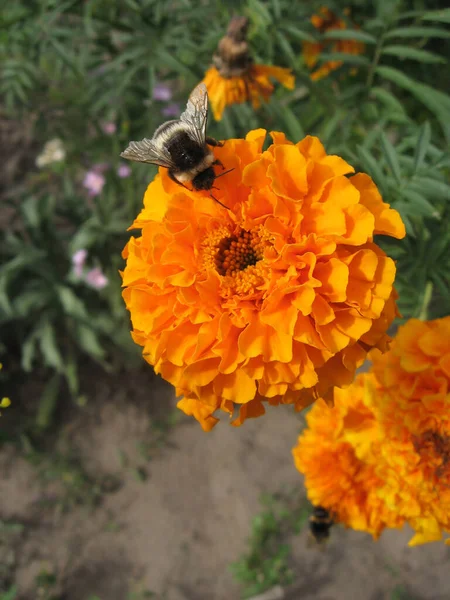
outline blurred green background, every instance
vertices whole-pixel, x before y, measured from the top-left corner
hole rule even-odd
[[[272,99],[255,112],[248,104],[228,107],[220,123],[210,115],[208,133],[217,138],[243,137],[252,127],[283,131],[294,142],[309,134],[318,135],[329,153],[341,155],[357,169],[371,174],[385,200],[400,212],[408,229],[405,241],[380,240],[380,244],[397,260],[399,304],[403,317],[439,317],[450,313],[450,46],[450,9],[440,0],[378,0],[374,2],[295,2],[288,0],[248,0],[244,2],[133,0],[19,0],[0,4],[0,146],[2,173],[0,184],[0,351],[2,396],[10,396],[14,406],[3,411],[1,440],[39,448],[56,425],[60,403],[78,408],[96,399],[83,384],[82,370],[100,368],[112,375],[141,368],[140,350],[131,342],[129,320],[121,296],[119,270],[124,267],[121,252],[131,232],[126,231],[140,210],[144,191],[157,169],[150,166],[126,163],[119,156],[130,140],[150,137],[159,124],[180,114],[192,89],[202,78],[232,15],[241,14],[250,18],[249,41],[255,62],[292,68],[297,82],[293,92],[277,86]],[[344,65],[322,80],[312,82],[302,54],[303,42],[323,42],[322,61],[339,58]],[[345,21],[348,29],[320,34],[309,20],[324,5]],[[366,44],[363,54],[337,55],[331,44],[337,39],[355,39]],[[19,391],[29,379],[38,382],[34,396],[24,406]]]

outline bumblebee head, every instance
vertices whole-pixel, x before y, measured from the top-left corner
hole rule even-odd
[[[210,190],[213,186],[214,181],[216,177],[213,167],[209,167],[201,172],[197,174],[195,178],[191,181],[194,189],[199,190]]]

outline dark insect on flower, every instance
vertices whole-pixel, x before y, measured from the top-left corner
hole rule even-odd
[[[224,169],[223,164],[215,158],[209,146],[220,146],[224,144],[206,136],[206,129],[208,113],[208,96],[206,87],[202,82],[193,91],[188,101],[186,109],[177,120],[168,121],[157,128],[152,139],[145,138],[138,142],[132,141],[121,156],[126,159],[139,162],[154,164],[168,169],[169,176],[176,184],[186,187],[185,183],[191,183],[195,190],[209,190],[213,189],[214,180],[230,171],[226,171],[217,177],[212,166],[219,165]],[[222,205],[222,203],[211,194],[212,198]]]
[[[250,56],[248,44],[246,38],[249,24],[249,20],[245,17],[232,17],[225,36],[220,40],[217,51],[213,57],[213,63],[221,75],[226,78],[235,77],[240,77],[246,73],[253,62],[252,56]]]
[[[315,506],[309,518],[309,540],[311,544],[323,549],[328,541],[329,540],[330,530],[334,522],[332,517],[328,510],[320,506]]]

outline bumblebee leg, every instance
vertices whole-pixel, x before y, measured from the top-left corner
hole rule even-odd
[[[168,169],[168,174],[170,179],[175,183],[178,185],[179,185],[190,191],[193,191],[181,182],[177,180],[174,174],[169,170]]]
[[[216,147],[222,147],[224,144],[224,142],[222,142],[218,141],[211,137],[207,136],[205,139],[206,143],[211,146]]]
[[[227,209],[227,210],[231,210],[229,208],[216,198],[211,194],[213,193],[210,193],[210,197],[223,207]],[[217,188],[216,188],[214,189],[219,189]]]
[[[221,169],[223,170],[225,169],[225,167],[222,162],[218,159],[217,159],[211,164],[213,165],[217,165],[223,168]]]

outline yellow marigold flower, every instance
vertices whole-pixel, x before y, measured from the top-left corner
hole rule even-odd
[[[365,49],[365,45],[359,41],[353,40],[330,40],[326,42],[303,42],[302,46],[304,59],[306,64],[309,69],[314,69],[319,59],[322,52],[326,49],[334,53],[343,53],[353,55],[358,55],[364,53]],[[311,16],[311,21],[314,27],[322,34],[328,31],[346,29],[347,25],[345,21],[339,18],[327,8],[324,7],[320,9],[319,14]],[[311,75],[311,79],[316,81],[326,76],[331,72],[341,67],[344,62],[336,60],[324,63],[315,70]]]
[[[274,87],[271,78],[275,79],[288,89],[294,89],[295,78],[290,69],[275,66],[251,64],[241,75],[228,77],[222,76],[216,67],[211,67],[205,74],[203,81],[207,87],[209,99],[215,120],[221,120],[226,105],[238,104],[250,101],[256,110],[261,104],[261,99],[268,100],[273,93]]]
[[[322,399],[318,400],[307,415],[308,428],[300,435],[297,446],[292,450],[296,467],[304,476],[309,500],[315,505],[319,505],[329,510],[334,516],[335,520],[351,528],[368,532],[376,539],[385,527],[401,527],[404,521],[395,510],[391,510],[380,496],[378,491],[384,482],[377,475],[375,462],[380,450],[379,430],[372,411],[367,407],[364,398],[370,391],[367,386],[367,377],[359,375],[351,387],[336,390],[334,407],[328,407]],[[369,453],[371,460],[366,460]]]
[[[382,447],[384,460],[379,463],[378,470],[385,483],[383,490],[387,504],[397,508],[417,533],[409,543],[413,545],[441,539],[443,532],[450,533],[450,316],[427,322],[412,319],[400,328],[389,352],[383,355],[374,351],[371,355],[376,383],[376,392],[371,401],[371,406],[382,428],[385,441]]]
[[[177,404],[186,414],[193,415],[207,431],[219,421],[213,414],[218,408],[232,415],[236,404],[241,408],[234,425],[264,413],[264,404],[294,404],[299,411],[335,385],[348,385],[371,347],[386,348],[386,330],[396,313],[393,289],[395,265],[372,240],[376,233],[402,238],[406,233],[399,214],[384,203],[373,181],[365,173],[347,177],[354,169],[338,156],[328,156],[318,138],[308,137],[294,145],[282,133],[271,133],[273,144],[264,152],[265,130],[255,130],[242,139],[231,139],[213,152],[230,173],[216,180],[215,195],[228,211],[204,192],[192,192],[175,184],[162,168],[144,196],[144,208],[132,226],[141,229],[140,237],[132,238],[123,252],[127,262],[123,275],[124,298],[131,315],[134,341],[143,346],[143,356],[184,398]]]

